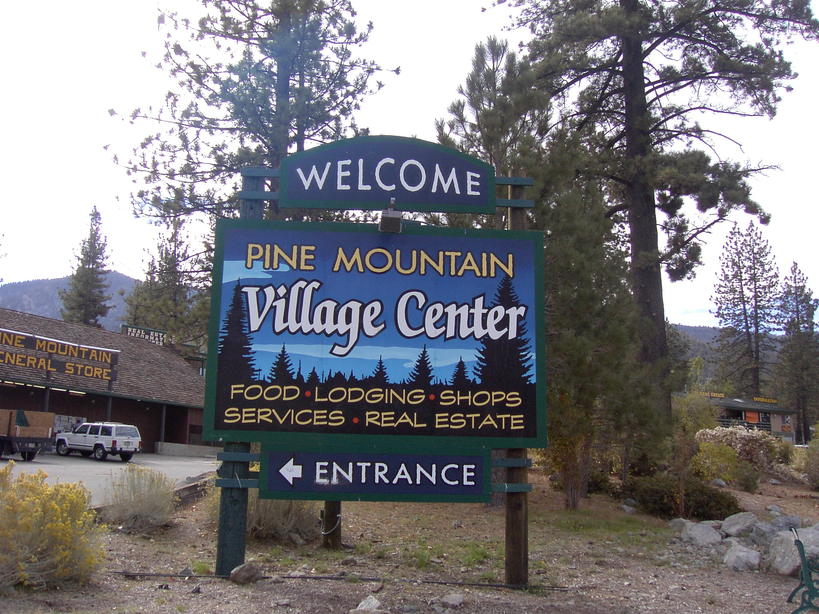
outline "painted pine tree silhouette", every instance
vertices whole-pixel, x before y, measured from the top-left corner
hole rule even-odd
[[[347,384],[347,378],[340,370],[329,376],[326,381],[327,385],[332,386],[343,386]]]
[[[370,382],[374,385],[379,386],[385,385],[389,383],[389,377],[385,366],[383,360],[380,355],[377,364],[370,378]]]
[[[468,387],[472,382],[468,377],[466,365],[461,357],[455,367],[451,380],[451,386],[460,389]]]
[[[281,384],[288,384],[293,382],[294,378],[291,360],[286,350],[286,346],[283,344],[281,349],[270,369],[269,376],[269,381]]]
[[[314,366],[308,375],[305,383],[308,387],[312,388],[319,385],[321,382],[318,374]]]
[[[241,280],[235,286],[230,305],[226,313],[218,344],[217,372],[222,380],[236,383],[243,382],[250,382],[255,380],[255,371],[254,356],[251,339],[248,333],[248,320],[246,310],[241,292]]]
[[[422,388],[428,387],[432,384],[433,372],[427,349],[425,344],[417,359],[409,376],[409,383]]]
[[[495,340],[485,336],[481,341],[477,354],[477,364],[474,370],[477,380],[485,386],[496,387],[516,387],[530,383],[530,351],[525,324],[521,320],[518,325],[517,337],[510,339],[505,336]],[[520,301],[515,291],[510,276],[505,276],[499,284],[492,306],[513,307],[520,305]]]

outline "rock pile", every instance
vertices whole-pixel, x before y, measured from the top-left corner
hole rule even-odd
[[[764,569],[783,575],[794,576],[798,573],[800,562],[791,528],[798,529],[800,539],[804,544],[807,558],[812,561],[819,561],[819,524],[804,528],[801,517],[784,515],[778,506],[772,505],[767,509],[773,517],[770,521],[761,520],[753,512],[742,512],[728,517],[721,521],[712,520],[699,523],[680,518],[669,521],[669,526],[676,531],[683,542],[699,547],[712,549],[723,554],[723,563],[735,571],[753,571]]]

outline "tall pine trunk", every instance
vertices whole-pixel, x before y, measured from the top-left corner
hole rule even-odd
[[[624,125],[626,148],[626,196],[630,237],[632,286],[640,317],[639,328],[640,333],[639,360],[652,367],[651,372],[657,380],[656,389],[658,393],[656,402],[669,418],[671,413],[670,396],[666,386],[668,344],[666,334],[655,198],[646,162],[652,151],[650,136],[650,121],[645,92],[642,40],[639,30],[639,0],[621,0],[621,6],[632,20],[632,29],[622,36],[622,64],[625,111]]]

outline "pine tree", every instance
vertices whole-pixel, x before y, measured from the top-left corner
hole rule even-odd
[[[658,369],[657,390],[670,419],[670,399],[663,375],[669,369],[661,270],[664,264],[672,280],[691,276],[701,257],[700,237],[735,209],[767,218],[751,197],[746,178],[757,169],[727,161],[713,163],[703,151],[714,148],[713,137],[722,133],[702,126],[703,114],[746,116],[773,116],[782,90],[795,75],[781,50],[794,35],[812,39],[819,37],[819,27],[806,0],[726,0],[720,3],[700,0],[518,0],[514,3],[522,9],[518,23],[534,32],[528,51],[541,88],[571,105],[567,123],[582,134],[593,126],[595,135],[587,141],[599,151],[592,165],[585,170],[609,181],[609,216],[624,215],[628,227],[632,286],[639,312],[640,359]],[[667,233],[666,247],[659,244],[658,227]]]
[[[156,255],[152,256],[144,281],[136,285],[126,299],[126,321],[130,324],[165,331],[174,343],[205,347],[209,307],[209,286],[202,281],[198,271],[200,255],[192,253],[187,243],[184,231],[185,219],[178,215],[167,219],[167,231],[159,236]]]
[[[87,238],[82,241],[75,269],[69,279],[67,288],[58,292],[62,303],[61,316],[64,321],[102,327],[100,320],[107,315],[111,307],[107,302],[112,297],[106,293],[108,286],[106,279],[107,267],[106,239],[101,232],[101,218],[97,208],[93,207],[90,216],[90,226]]]
[[[544,110],[548,103],[541,91],[534,87],[534,76],[527,61],[509,49],[508,43],[490,36],[486,42],[476,45],[471,70],[458,90],[459,97],[448,108],[449,118],[436,120],[437,141],[446,146],[459,149],[492,165],[499,177],[520,174],[529,153],[538,148],[551,127],[551,115]],[[445,221],[446,225],[458,227],[504,227],[503,208],[496,215],[472,215],[457,213],[425,216],[428,221]],[[507,198],[509,194],[503,193],[500,197]]]
[[[626,281],[626,257],[614,222],[620,221],[607,216],[605,190],[595,149],[591,147],[599,137],[588,124],[584,131],[567,116],[561,117],[562,105],[550,97],[547,87],[535,88],[534,74],[524,61],[501,56],[502,47],[487,44],[485,49],[478,49],[466,84],[461,90],[463,103],[450,107],[451,120],[439,124],[439,141],[488,160],[496,154],[500,171],[533,177],[536,185],[527,192],[536,204],[528,213],[528,226],[545,232],[547,349],[548,369],[550,458],[562,474],[567,507],[576,508],[588,482],[594,445],[620,454],[626,467],[636,455],[661,447],[656,444],[667,421],[657,421],[646,381],[651,373],[636,364],[633,299]],[[478,218],[477,225],[492,223]],[[497,365],[501,374],[507,365]]]
[[[426,345],[424,345],[422,350],[417,359],[409,376],[409,383],[417,387],[425,389],[432,385],[433,371]]]
[[[547,344],[544,349],[547,353],[549,454],[564,482],[564,502],[567,508],[576,509],[586,491],[591,470],[593,448],[604,449],[620,456],[623,467],[629,467],[635,457],[657,447],[656,440],[665,433],[662,423],[657,423],[654,406],[647,401],[645,373],[636,362],[634,306],[626,279],[626,258],[612,222],[602,214],[604,203],[602,191],[593,183],[576,182],[570,176],[554,181],[553,201],[545,202],[538,216],[549,237],[545,243]],[[554,173],[553,165],[562,168],[583,151],[567,141],[567,148],[543,166],[543,172]]]
[[[152,131],[134,150],[126,166],[143,184],[131,200],[142,213],[166,215],[158,206],[170,195],[184,205],[184,211],[206,211],[221,217],[234,205],[235,179],[241,167],[255,165],[276,168],[289,151],[342,138],[355,127],[352,117],[362,98],[373,91],[370,78],[380,69],[373,61],[356,58],[353,51],[367,41],[371,26],[360,32],[355,23],[355,13],[350,0],[270,0],[203,0],[205,15],[197,21],[172,13],[160,13],[159,26],[167,32],[165,55],[158,66],[178,83],[167,95],[164,106],[159,111],[135,109],[128,120],[147,120],[153,126],[167,126],[166,130]]]
[[[292,363],[284,345],[283,344],[281,349],[270,369],[268,381],[279,384],[288,384],[293,383],[294,379]]]
[[[819,339],[817,335],[815,319],[819,302],[808,287],[806,278],[795,262],[791,265],[790,273],[784,280],[778,302],[780,329],[785,335],[780,352],[776,369],[782,401],[797,412],[796,441],[807,444],[811,437],[810,426],[817,417],[810,410],[812,405],[819,397]]]
[[[248,332],[248,318],[241,288],[241,282],[237,282],[234,288],[232,299],[227,311],[221,332],[218,345],[217,372],[220,379],[220,390],[226,389],[222,382],[235,383],[248,383],[256,380],[255,364],[251,338]]]
[[[729,234],[720,259],[721,268],[712,299],[715,308],[714,313],[723,329],[720,334],[718,350],[729,377],[735,382],[739,392],[749,396],[760,396],[770,365],[769,354],[772,348],[771,335],[776,328],[779,287],[778,273],[769,245],[752,221],[744,233],[735,225]]]
[[[461,357],[456,364],[451,380],[451,387],[459,389],[464,389],[470,386],[473,382],[468,377],[466,365]]]
[[[477,354],[476,377],[483,386],[501,389],[513,389],[530,383],[529,373],[531,366],[530,347],[525,324],[522,321],[518,327],[517,336],[511,339],[504,337],[498,339],[482,338]],[[507,275],[499,283],[492,305],[507,308],[519,306],[520,301],[514,289],[511,278]]]

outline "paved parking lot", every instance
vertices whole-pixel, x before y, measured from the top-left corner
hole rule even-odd
[[[59,456],[54,453],[42,453],[30,462],[22,462],[17,454],[11,459],[15,461],[13,474],[32,473],[41,470],[48,474],[48,483],[71,482],[80,482],[92,492],[92,506],[104,503],[108,493],[107,486],[113,477],[130,463],[122,463],[118,457],[110,457],[102,462],[80,456],[75,453],[65,457]],[[220,463],[215,458],[171,456],[141,453],[135,455],[131,463],[161,472],[181,485],[202,474],[215,471]],[[0,469],[9,462],[5,456],[0,462]]]

